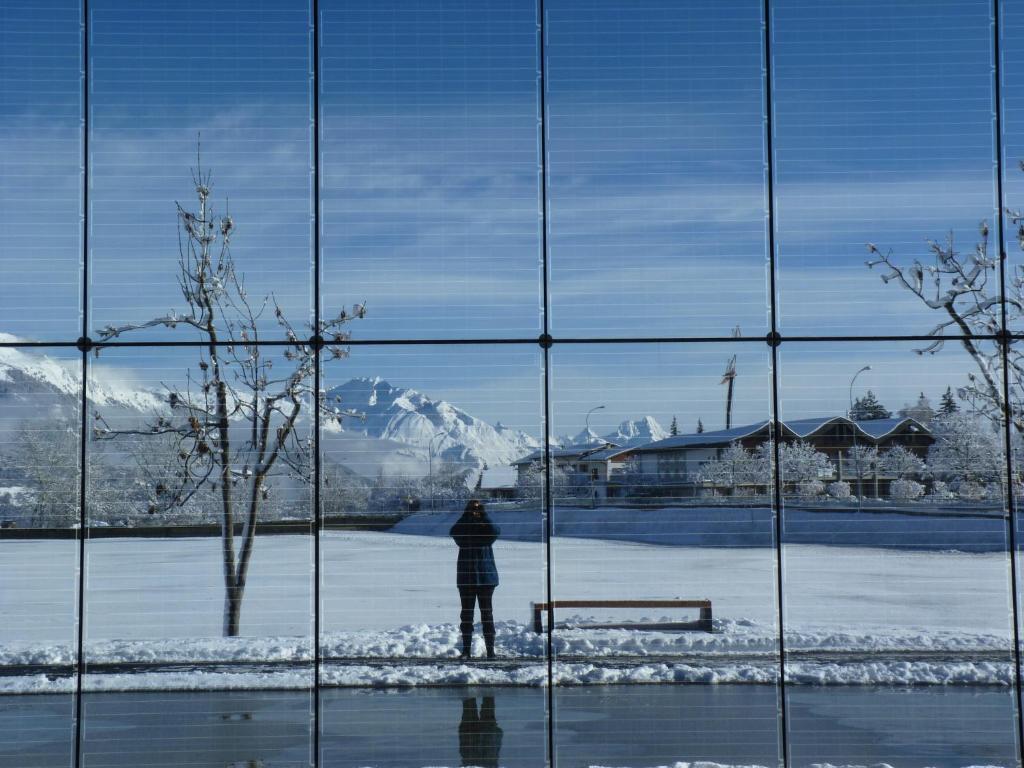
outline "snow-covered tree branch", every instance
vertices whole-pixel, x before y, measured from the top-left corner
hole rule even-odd
[[[1000,335],[1002,328],[1001,317],[1004,307],[1008,323],[1018,326],[1024,317],[1024,271],[1017,265],[1008,276],[1005,294],[999,287],[999,255],[990,253],[990,227],[983,220],[979,226],[979,241],[966,251],[958,251],[952,231],[941,241],[927,240],[931,256],[923,262],[915,259],[909,266],[899,262],[891,250],[884,252],[874,244],[868,243],[870,258],[866,263],[869,268],[882,267],[881,279],[887,284],[893,283],[914,296],[926,307],[936,311],[938,318],[926,334],[935,339],[919,350],[917,354],[935,354],[943,348],[947,332],[962,336],[958,341],[974,362],[976,370],[968,374],[968,385],[959,391],[960,398],[971,403],[978,412],[998,424],[1006,417],[1018,433],[1024,433],[1024,411],[1021,395],[1024,378],[1024,352],[1013,346],[1008,348],[1010,391],[1009,403],[1003,395],[1001,346],[989,337]],[[1024,249],[1024,213],[1007,211],[1010,220],[1017,226],[1018,242]]]

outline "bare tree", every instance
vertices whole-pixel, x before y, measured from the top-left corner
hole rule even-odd
[[[261,506],[270,498],[271,479],[284,473],[309,481],[310,440],[303,438],[296,427],[301,411],[312,398],[315,361],[321,344],[330,359],[347,357],[348,323],[366,314],[362,304],[308,329],[311,335],[301,339],[271,294],[251,302],[233,261],[230,245],[236,224],[228,213],[216,216],[211,203],[211,174],[198,163],[192,175],[199,207],[194,212],[176,203],[179,229],[179,286],[188,309],[138,323],[105,327],[99,331],[100,345],[127,333],[151,327],[186,328],[198,333],[203,343],[198,352],[197,372],[189,368],[182,385],[165,385],[167,410],[140,429],[113,428],[99,412],[95,413],[94,439],[109,440],[127,436],[171,439],[170,470],[155,478],[149,511],[153,513],[184,507],[205,495],[220,513],[225,594],[223,629],[225,637],[239,635],[241,609]],[[269,308],[289,344],[283,348],[284,366],[260,345],[260,320]],[[334,406],[329,417],[339,419],[350,413]],[[235,528],[241,522],[240,542],[236,543]],[[324,407],[318,392],[318,406]]]
[[[977,371],[968,374],[969,385],[957,393],[980,413],[997,423],[1006,417],[1018,433],[1024,433],[1024,409],[1020,395],[1024,381],[1024,349],[1011,346],[1007,351],[1011,397],[1007,404],[1002,391],[1002,352],[999,345],[981,337],[995,335],[1001,332],[1001,316],[1004,306],[1008,323],[1019,323],[1024,317],[1024,273],[1019,266],[1008,274],[1005,297],[999,286],[999,255],[990,255],[988,222],[982,221],[979,227],[979,241],[969,251],[957,251],[952,231],[943,242],[927,240],[931,256],[928,264],[915,260],[908,266],[897,264],[891,250],[883,254],[875,244],[867,244],[871,257],[866,263],[869,268],[884,267],[887,271],[880,276],[886,284],[894,282],[940,316],[928,334],[936,339],[919,350],[918,354],[935,354],[944,347],[943,334],[949,330],[961,336],[960,343],[976,365]],[[1024,213],[1007,210],[1007,215],[1018,229],[1018,242],[1024,249]]]

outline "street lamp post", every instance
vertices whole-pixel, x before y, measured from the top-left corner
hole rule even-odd
[[[585,419],[585,431],[587,435],[588,441],[590,436],[589,419],[592,413],[598,410],[604,409],[607,406],[603,405],[600,405],[590,409],[587,413]]]
[[[861,460],[857,443],[857,423],[854,417],[853,406],[853,398],[852,394],[855,381],[861,373],[872,370],[870,365],[865,365],[856,372],[851,379],[849,389],[849,408],[848,415],[853,425],[853,448],[856,467],[857,479],[857,492],[858,512],[862,512],[862,505],[863,483],[861,475]]]
[[[432,465],[433,453],[433,443],[436,438],[442,437],[448,433],[441,431],[431,437],[428,443],[428,472],[430,495],[430,506],[431,512],[435,512],[435,506],[434,499],[435,495],[434,490],[434,481]]]
[[[604,409],[606,405],[599,405],[589,410],[586,415],[585,420],[585,430],[588,442],[590,439],[589,419],[592,413],[598,410]],[[595,489],[594,482],[593,472],[592,470],[588,472],[590,476],[591,487],[590,500],[592,508],[596,507]]]

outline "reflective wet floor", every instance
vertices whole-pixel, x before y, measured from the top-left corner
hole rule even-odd
[[[779,765],[778,692],[769,685],[626,685],[557,688],[554,697],[554,741],[557,766],[627,766],[639,768],[701,760],[730,765]],[[466,687],[394,690],[328,689],[322,691],[321,765],[333,768],[453,766],[536,768],[545,764],[548,749],[547,692],[543,689]],[[787,690],[789,764],[932,766],[939,768],[1016,764],[1013,695],[1007,688],[955,687],[881,688],[877,687],[793,687]],[[85,695],[82,764],[91,768],[136,768],[140,766],[179,766],[219,768],[306,768],[313,750],[312,696],[307,692],[268,692],[111,693]],[[0,765],[21,768],[71,766],[74,734],[70,696],[0,696]]]

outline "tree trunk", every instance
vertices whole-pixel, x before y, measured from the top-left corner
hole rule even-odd
[[[223,633],[225,637],[238,637],[240,630],[240,617],[244,587],[233,586],[226,589],[226,594],[224,610],[224,618]]]

